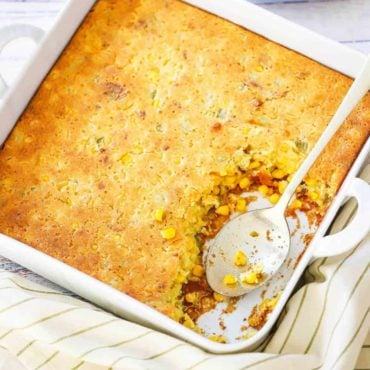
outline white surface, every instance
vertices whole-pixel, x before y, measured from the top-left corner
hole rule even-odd
[[[302,258],[302,262],[300,265],[302,268],[298,268],[297,270],[297,274],[295,275],[299,274],[300,271],[298,270],[302,270],[303,267],[303,260]],[[43,10],[41,13],[45,12],[46,4],[43,4]],[[277,308],[275,313],[275,310],[274,312],[275,316],[277,315],[279,310]],[[176,331],[180,332],[182,331],[181,328],[177,328],[178,330]],[[61,278],[62,280],[59,279],[60,283],[63,280],[61,276]],[[281,304],[283,304],[283,299],[282,297]],[[170,323],[173,325],[169,325],[171,326],[175,325],[174,324],[175,323]],[[19,49],[19,45],[17,49],[16,48],[17,52]],[[306,258],[306,259],[309,258],[308,254]],[[16,14],[22,14],[22,12],[18,13]],[[19,5],[25,5],[23,4],[16,4]],[[35,5],[36,4],[31,5],[34,7]],[[11,252],[12,251],[9,251],[9,255]],[[214,346],[216,347],[216,343]],[[32,10],[35,11],[35,9]],[[185,334],[184,337],[186,337]],[[54,3],[53,6],[55,5]],[[9,12],[9,7],[8,10]],[[272,317],[270,318],[272,319]],[[272,321],[274,320],[270,320]],[[22,49],[23,51],[23,48]],[[9,59],[9,56],[8,57]]]

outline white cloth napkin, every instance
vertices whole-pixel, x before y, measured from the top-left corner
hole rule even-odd
[[[177,339],[116,317],[80,300],[66,296],[55,290],[51,290],[7,272],[0,273],[0,369],[34,369],[158,369],[162,370],[193,369],[304,369],[353,369],[362,346],[365,341],[359,360],[358,369],[370,369],[370,338],[365,342],[370,323],[369,310],[370,300],[369,296],[370,276],[369,270],[370,236],[352,252],[340,257],[325,259],[313,265],[307,273],[314,281],[301,288],[292,298],[287,306],[285,316],[263,352],[226,355],[212,355]]]
[[[370,336],[367,337],[370,326],[370,296],[369,292],[370,280],[369,262],[370,258],[370,234],[363,242],[350,252],[340,256],[318,260],[306,270],[305,283],[290,299],[274,333],[262,352],[224,355],[214,355],[175,338],[119,318],[79,299],[70,297],[64,293],[32,282],[5,271],[0,272],[0,370],[37,369],[105,369],[202,370],[232,369],[317,370],[322,369],[329,370],[370,369]],[[335,232],[349,222],[354,206],[350,204],[345,207],[331,230]]]

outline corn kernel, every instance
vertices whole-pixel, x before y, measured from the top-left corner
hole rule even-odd
[[[280,197],[280,195],[276,193],[272,194],[269,198],[269,201],[274,204],[275,204],[279,201]]]
[[[258,161],[254,161],[250,163],[249,168],[250,169],[254,169],[260,167],[261,163]]]
[[[244,128],[242,131],[242,132],[244,135],[248,135],[250,131],[250,128]]]
[[[217,186],[213,188],[212,192],[214,195],[218,195],[220,192],[220,187]]]
[[[220,215],[227,216],[229,215],[230,209],[229,211],[229,207],[228,205],[224,205],[222,206],[221,206],[216,209],[216,213]]]
[[[242,178],[239,183],[239,187],[242,189],[243,189],[247,188],[250,184],[250,180],[247,178]]]
[[[311,197],[309,198],[315,201],[316,200],[319,198],[319,194],[316,192],[308,192],[308,196]]]
[[[160,232],[162,237],[167,240],[172,239],[176,236],[176,230],[174,228],[170,227],[168,228],[162,229]]]
[[[203,266],[198,264],[199,265],[195,265],[192,270],[192,273],[194,276],[201,277],[204,275],[204,270]]]
[[[188,314],[185,314],[184,317],[183,325],[188,328],[190,329],[194,329],[195,328],[195,324],[193,320],[192,320]]]
[[[240,251],[237,251],[234,257],[234,264],[239,267],[245,266],[247,263],[247,257],[243,251],[239,250]]]
[[[185,300],[189,303],[194,303],[196,300],[196,294],[194,293],[187,293],[185,296]]]
[[[281,151],[286,152],[290,151],[291,150],[291,146],[286,142],[284,142],[281,146]]]
[[[212,335],[207,338],[215,342],[221,343],[225,343],[227,342],[227,338],[225,336],[219,335]]]
[[[256,231],[251,231],[249,235],[252,237],[258,237],[259,235],[260,234]]]
[[[242,198],[243,199],[238,199],[236,205],[236,211],[239,212],[245,212],[246,208],[246,200]]]
[[[243,338],[241,339],[245,340],[249,339],[255,335],[258,331],[256,330],[252,331],[251,331],[241,337]]]
[[[222,295],[216,292],[213,292],[213,298],[218,302],[223,302],[225,299],[226,298]]]
[[[302,202],[300,200],[296,199],[295,198],[291,204],[291,207],[295,209],[300,208],[301,208],[302,204]]]
[[[266,185],[261,185],[258,187],[258,191],[264,196],[268,193],[269,189]]]
[[[164,209],[162,208],[158,208],[160,209],[157,209],[155,213],[155,217],[156,221],[161,222],[163,221],[164,211]]]
[[[219,173],[221,177],[227,176],[227,173],[226,169],[222,169]]]
[[[240,274],[240,279],[243,283],[252,284],[257,284],[260,280],[262,276],[262,273],[263,267],[261,264],[257,264],[253,266],[252,265],[252,270],[248,271],[245,272]]]
[[[314,186],[317,184],[317,180],[312,178],[308,178],[303,181],[305,182],[307,186],[313,187]]]
[[[275,169],[272,173],[272,176],[277,179],[282,179],[286,174],[283,170],[279,169]]]
[[[232,166],[228,166],[226,169],[227,175],[232,176],[235,174],[235,168]]]
[[[263,72],[264,71],[264,67],[262,65],[258,65],[256,69],[257,72]]]
[[[50,180],[49,176],[45,175],[46,176],[42,176],[42,181],[47,182]]]
[[[267,303],[270,308],[273,309],[276,305],[280,298],[282,293],[282,291],[280,291],[276,296],[270,299],[268,299],[268,303]]]
[[[284,194],[283,193],[286,188],[288,184],[288,182],[284,180],[282,181],[280,181],[278,185],[278,189],[280,194]]]
[[[132,160],[131,156],[129,156],[131,155],[127,153],[125,154],[122,156],[121,156],[120,160],[122,164],[129,164]]]
[[[238,280],[237,279],[234,275],[228,274],[226,275],[225,275],[223,279],[223,283],[228,286],[235,286]]]
[[[177,276],[175,281],[178,283],[182,283],[186,281],[187,277],[184,273],[179,273],[178,276]]]
[[[240,274],[240,278],[243,283],[248,284],[257,284],[259,280],[258,281],[258,276],[257,272],[253,271],[247,271],[247,272]]]
[[[58,191],[60,191],[65,187],[68,185],[68,181],[64,181],[60,182],[57,186]]]
[[[66,202],[68,205],[72,205],[72,202],[70,198],[68,198],[67,197]]]
[[[236,185],[236,177],[234,176],[227,176],[225,179],[225,185],[231,187]]]

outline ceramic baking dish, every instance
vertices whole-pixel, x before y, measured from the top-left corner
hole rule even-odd
[[[286,263],[277,278],[272,280],[265,293],[268,298],[283,291],[276,307],[261,330],[247,339],[250,333],[242,330],[243,320],[256,304],[261,302],[259,288],[236,303],[234,312],[227,314],[222,313],[224,303],[201,317],[197,322],[207,335],[225,335],[229,340],[227,344],[216,343],[174,321],[142,303],[87,275],[20,242],[0,234],[0,254],[120,316],[174,335],[212,352],[225,353],[255,349],[265,340],[308,263],[316,258],[344,253],[354,247],[366,234],[370,227],[370,220],[367,216],[370,210],[370,187],[356,176],[364,163],[370,150],[370,140],[368,140],[354,163],[320,226],[317,230],[309,226],[303,213],[299,215],[300,224],[293,219],[289,219],[290,229],[295,230],[289,258],[294,263]],[[0,48],[17,37],[29,37],[40,44],[21,75],[12,87],[8,88],[4,81],[0,78],[0,92],[4,95],[0,112],[0,144],[4,141],[41,82],[66,45],[93,4],[93,0],[78,1],[70,0],[65,6],[53,28],[47,35],[42,36],[42,31],[34,27],[25,25],[13,25],[0,30]],[[291,48],[329,67],[339,71],[351,77],[355,77],[365,59],[364,55],[283,19],[243,0],[189,0],[188,2],[249,29],[287,47]],[[358,204],[357,214],[346,229],[335,235],[324,236],[339,208],[348,197],[356,197]],[[303,242],[305,235],[315,232],[315,236],[306,251],[301,255],[307,245]],[[268,206],[265,200],[260,199],[251,206],[255,208]],[[221,319],[227,329],[221,329],[219,323]]]

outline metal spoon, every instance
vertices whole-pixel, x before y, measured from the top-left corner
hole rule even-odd
[[[259,287],[272,277],[276,273],[287,257],[290,246],[290,234],[284,212],[293,194],[314,162],[351,112],[370,88],[370,56],[368,56],[363,68],[356,78],[329,124],[286,188],[277,205],[270,208],[247,212],[232,219],[222,227],[214,239],[210,241],[206,262],[206,275],[209,284],[214,291],[226,296],[239,296],[247,293]],[[234,262],[235,254],[240,250],[247,256],[248,264],[242,267],[236,266]],[[261,278],[252,283],[246,283],[246,277],[240,274],[247,270],[249,265],[249,269]],[[227,274],[238,279],[234,284],[226,284],[224,279]]]

